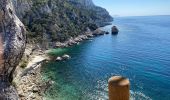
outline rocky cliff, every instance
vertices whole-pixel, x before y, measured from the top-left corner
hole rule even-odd
[[[89,27],[92,31],[93,30],[100,26],[105,25],[104,21],[105,22],[109,22],[112,21],[112,18],[107,11],[103,8],[95,6],[92,0],[12,0],[16,10],[16,12],[19,17],[20,18],[27,28],[28,32],[27,34],[28,40],[27,42],[32,42],[36,43],[38,42],[40,43],[49,42],[64,41],[71,37],[76,37],[77,35],[84,34],[84,33]]]
[[[87,7],[87,9],[91,8],[95,6],[92,0],[67,0],[70,2],[74,3],[78,5],[81,5],[82,7],[82,5],[86,7]]]
[[[13,73],[21,58],[24,51],[26,42],[25,33],[26,31],[24,26],[15,14],[15,11],[12,4],[11,0],[0,0],[0,100],[18,100],[18,96],[16,91],[14,87],[11,84],[13,77]]]
[[[82,8],[87,9],[91,11],[96,14],[95,17],[96,15],[96,19],[92,19],[92,20],[100,22],[109,22],[113,20],[113,19],[109,14],[109,13],[106,9],[95,5],[92,0],[68,0],[69,2],[75,6],[80,9]],[[101,25],[99,24],[98,24],[99,26]],[[92,17],[94,16],[89,16]]]
[[[0,0],[0,100],[18,100],[18,96],[16,91],[14,87],[12,86],[13,74],[22,56],[25,49],[26,39],[27,34],[27,43],[40,43],[42,46],[46,43],[60,41],[64,41],[71,37],[75,37],[82,34],[85,34],[85,31],[94,30],[100,26],[105,22],[113,21],[112,19],[107,11],[103,8],[95,6],[92,0]],[[27,28],[27,33],[26,31]]]

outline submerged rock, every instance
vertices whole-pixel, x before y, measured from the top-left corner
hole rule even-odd
[[[119,31],[117,27],[115,26],[113,26],[112,29],[112,34],[114,35],[118,34]]]
[[[59,55],[55,60],[56,61],[60,61],[67,60],[71,58],[69,55],[65,54],[64,55],[60,57]]]

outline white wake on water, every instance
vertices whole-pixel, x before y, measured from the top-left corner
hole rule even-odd
[[[130,95],[131,93],[130,100],[153,100],[148,96],[147,96],[143,93],[142,92],[134,91],[130,90]]]
[[[108,85],[105,81],[101,80],[99,80],[98,82],[97,80],[98,86],[95,88],[97,88],[95,92],[96,93],[95,96],[91,95],[91,97],[95,97],[93,99],[97,100],[95,99],[100,100],[108,100],[109,99],[108,96]],[[150,97],[140,91],[136,91],[130,90],[130,100],[152,100]]]

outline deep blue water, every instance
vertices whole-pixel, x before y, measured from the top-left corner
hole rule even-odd
[[[107,82],[109,78],[114,75],[121,75],[129,78],[131,83],[131,100],[170,100],[170,16],[148,16],[146,17],[125,17],[115,18],[113,24],[118,26],[120,33],[116,36],[110,35],[112,34],[97,37],[91,40],[86,41],[76,46],[70,48],[65,52],[71,55],[72,59],[62,62],[50,62],[44,65],[43,70],[43,74],[45,79],[51,79],[55,81],[55,84],[47,91],[46,96],[47,99],[60,100],[108,100],[108,95]],[[112,24],[102,29],[110,31]]]

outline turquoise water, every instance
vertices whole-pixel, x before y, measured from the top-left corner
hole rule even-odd
[[[97,37],[91,40],[88,40],[76,46],[70,48],[65,52],[73,57],[69,60],[61,62],[50,62],[44,65],[42,70],[45,79],[51,79],[55,81],[55,83],[46,93],[46,99],[51,100],[108,100],[108,94],[107,84],[108,78],[114,75],[122,75],[129,78],[131,82],[131,100],[170,100],[170,16],[151,16],[149,17],[129,17],[115,18],[113,24],[118,26],[120,33],[116,36],[112,36],[111,34]],[[110,31],[111,26],[107,26],[102,29]]]

